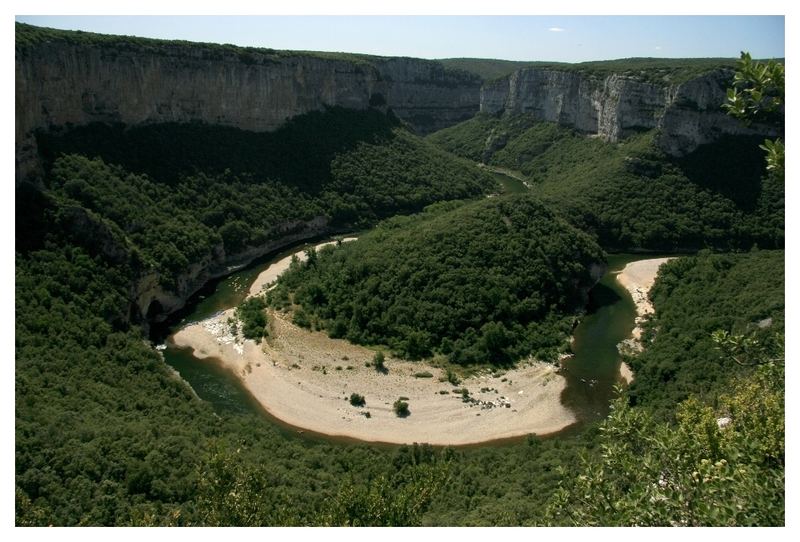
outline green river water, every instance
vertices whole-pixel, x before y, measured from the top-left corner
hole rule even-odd
[[[615,386],[619,381],[619,356],[616,345],[629,336],[634,325],[635,307],[630,295],[616,280],[615,276],[628,262],[655,257],[638,255],[618,254],[609,256],[608,271],[591,291],[587,312],[573,332],[573,357],[564,362],[562,373],[568,382],[561,401],[574,411],[580,421],[574,429],[587,422],[606,417]],[[164,354],[166,362],[180,373],[181,377],[189,383],[200,398],[211,403],[220,415],[247,412],[256,412],[279,424],[264,412],[235,376],[213,361],[195,358],[188,350],[171,347],[169,342]],[[219,311],[238,305],[246,296],[250,286],[259,273],[275,261],[320,241],[316,240],[305,245],[297,245],[278,254],[274,254],[248,268],[236,272],[208,287],[194,299],[186,316],[171,326],[173,330],[189,323],[205,319]],[[516,191],[526,188],[519,181],[503,176],[506,180],[504,184],[517,184],[505,190]],[[287,434],[297,434],[290,428],[284,428]]]

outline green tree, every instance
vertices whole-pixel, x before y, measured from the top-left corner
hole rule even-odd
[[[767,63],[754,62],[748,52],[742,52],[734,78],[733,86],[727,90],[727,101],[723,106],[729,114],[747,123],[756,122],[764,122],[783,127],[785,99],[785,69],[783,64],[770,59]],[[781,137],[773,140],[768,139],[759,147],[766,152],[767,169],[774,172],[783,178],[785,149]]]
[[[233,452],[220,447],[212,452],[198,471],[197,503],[199,524],[207,526],[240,526],[299,525],[303,520],[294,510],[289,499],[285,495],[271,487],[269,481],[271,477],[267,470],[256,467],[244,461],[240,449]]]
[[[747,334],[732,334],[724,330],[717,330],[712,335],[712,340],[719,351],[726,357],[734,361],[741,366],[751,366],[772,363],[784,363],[783,350],[784,338],[782,334],[765,334],[754,331]]]
[[[409,408],[409,404],[405,401],[399,399],[393,403],[393,409],[395,413],[398,417],[407,417],[410,413]]]
[[[254,340],[259,344],[262,339],[267,333],[267,326],[268,322],[265,310],[267,304],[262,296],[255,296],[247,299],[238,306],[235,312],[236,317],[242,322],[242,332],[245,338]]]
[[[312,267],[316,266],[317,260],[317,252],[315,247],[311,247],[305,250],[306,262],[308,266]]]
[[[234,254],[244,249],[248,244],[250,240],[250,227],[245,223],[241,221],[233,221],[224,225],[219,229],[219,233],[223,240],[226,249],[229,254]]]
[[[357,393],[352,393],[349,399],[350,404],[354,406],[360,407],[365,405],[365,398],[364,396]]]
[[[385,356],[382,350],[380,350],[373,356],[373,365],[376,370],[382,372],[386,371],[385,362]]]
[[[336,496],[329,503],[318,519],[319,524],[330,526],[419,526],[423,515],[449,478],[449,462],[436,462],[432,464],[418,465],[414,466],[394,479],[382,476],[367,485],[357,485],[351,482],[343,484]]]

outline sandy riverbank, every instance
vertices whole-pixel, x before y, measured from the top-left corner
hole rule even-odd
[[[462,445],[534,433],[543,434],[555,432],[577,421],[573,413],[559,402],[566,382],[551,365],[536,363],[500,374],[485,374],[467,379],[457,387],[439,380],[443,371],[423,364],[387,358],[388,374],[382,374],[364,365],[372,360],[374,351],[295,326],[273,312],[271,341],[260,344],[232,336],[227,320],[233,313],[232,309],[213,318],[181,329],[171,339],[176,346],[193,348],[196,357],[214,357],[236,374],[261,405],[274,416],[290,424],[315,432],[367,441],[398,443],[426,442],[437,445]],[[411,415],[403,419],[395,415],[391,406],[400,397],[406,397]],[[365,396],[366,407],[354,407],[348,402],[351,392]],[[467,387],[474,402],[463,402],[461,394],[452,391]],[[432,373],[433,378],[418,378],[413,375],[425,371]]]
[[[641,324],[648,315],[654,312],[653,306],[649,300],[648,295],[657,275],[660,266],[674,258],[654,258],[656,259],[641,260],[629,263],[617,275],[618,282],[628,290],[635,304],[637,315],[635,321],[635,326],[631,333],[633,340],[625,341],[626,347],[636,350],[641,348],[640,342],[642,331]],[[620,369],[621,376],[629,385],[633,379],[633,373],[626,363],[622,363]]]

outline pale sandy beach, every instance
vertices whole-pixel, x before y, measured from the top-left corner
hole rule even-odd
[[[196,357],[214,357],[239,377],[250,392],[269,413],[287,423],[315,432],[377,442],[402,443],[424,442],[440,445],[468,444],[521,435],[553,433],[575,422],[575,416],[559,402],[566,382],[552,365],[537,363],[496,375],[485,374],[464,380],[457,387],[439,380],[443,371],[418,362],[407,362],[386,357],[387,375],[364,365],[373,359],[374,351],[295,326],[272,312],[273,337],[261,344],[233,337],[226,321],[234,313],[232,309],[210,319],[182,329],[171,338],[176,346],[193,348]],[[395,415],[392,406],[399,397],[406,397],[411,415],[403,419]],[[353,407],[348,400],[352,392],[366,397],[366,407]],[[467,387],[474,402],[463,402],[461,394],[452,391]],[[432,372],[433,378],[416,378],[413,373]]]
[[[635,326],[631,333],[632,340],[624,341],[626,347],[635,350],[641,350],[640,342],[642,331],[641,324],[646,316],[654,312],[652,305],[648,298],[648,294],[654,282],[661,265],[673,258],[654,258],[656,259],[641,260],[629,263],[618,273],[616,278],[622,286],[626,288],[632,297],[636,307],[637,316],[635,320]],[[620,367],[621,376],[629,385],[633,380],[634,376],[627,364],[622,363]]]

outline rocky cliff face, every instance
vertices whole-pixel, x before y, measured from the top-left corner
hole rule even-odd
[[[389,58],[373,62],[385,83],[387,104],[400,118],[410,123],[418,133],[425,134],[433,132],[469,119],[477,113],[479,108],[481,80],[477,77],[461,72],[448,71],[437,62],[406,58]]]
[[[636,131],[655,128],[659,112],[666,100],[666,90],[649,84],[641,83],[615,75],[604,78],[597,78],[574,72],[539,69],[523,69],[513,73],[506,79],[487,85],[482,89],[481,102],[481,111],[494,114],[499,112],[520,113],[529,113],[542,120],[559,123],[585,133],[598,134],[612,141]]]
[[[482,88],[480,110],[488,114],[511,113],[529,113],[542,120],[558,123],[588,134],[596,134],[610,141],[615,141],[636,132],[657,128],[661,130],[659,144],[669,154],[679,156],[692,151],[702,144],[714,141],[722,135],[772,135],[773,131],[763,126],[748,127],[726,115],[721,107],[733,73],[729,70],[715,70],[678,85],[658,85],[615,74],[603,77],[581,72],[529,68],[516,71],[506,78],[487,84]]]
[[[387,106],[422,134],[471,118],[478,110],[480,78],[463,73],[447,71],[437,62],[406,58],[372,59],[368,62],[322,58],[304,54],[276,56],[256,53],[217,52],[210,56],[208,49],[182,45],[160,44],[145,48],[51,42],[18,49],[16,59],[16,133],[18,180],[37,168],[33,130],[99,121],[131,124],[199,121],[257,131],[274,130],[291,117],[330,106],[364,109],[371,106]]]

